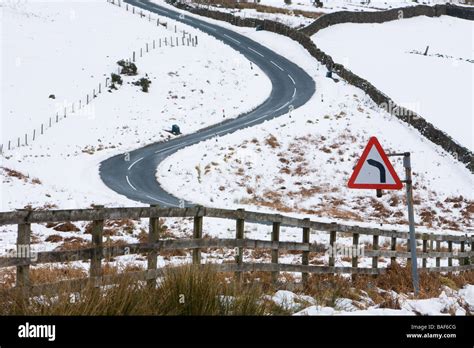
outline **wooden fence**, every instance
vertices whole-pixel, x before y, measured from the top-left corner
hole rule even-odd
[[[30,294],[38,294],[66,285],[73,291],[78,291],[92,282],[94,286],[110,284],[117,276],[103,275],[102,260],[106,258],[139,253],[148,253],[147,270],[143,271],[124,273],[134,279],[152,282],[163,273],[163,269],[157,269],[157,257],[160,251],[169,250],[192,249],[192,264],[201,264],[201,248],[234,248],[236,252],[235,263],[216,264],[216,269],[221,272],[235,272],[236,279],[240,280],[243,272],[255,271],[272,272],[272,278],[276,280],[280,272],[300,272],[305,283],[310,273],[332,273],[369,274],[376,275],[382,273],[386,270],[378,267],[379,257],[388,257],[393,263],[398,258],[410,259],[410,251],[397,251],[398,240],[407,240],[409,236],[408,232],[364,227],[335,223],[325,223],[274,214],[251,212],[242,209],[231,210],[200,207],[184,208],[164,208],[154,205],[149,207],[129,208],[110,208],[96,207],[92,209],[66,210],[20,210],[0,213],[0,225],[18,225],[17,252],[21,250],[30,250],[31,224],[76,221],[92,221],[92,247],[74,250],[39,252],[33,258],[18,254],[13,257],[0,257],[0,267],[17,267],[16,287],[28,290]],[[453,272],[470,270],[474,267],[470,260],[474,253],[472,249],[473,236],[417,233],[416,238],[422,241],[422,250],[416,253],[422,260],[422,268],[429,272]],[[329,247],[335,247],[338,234],[352,235],[353,246],[358,247],[360,235],[369,235],[373,237],[372,250],[364,250],[364,257],[372,257],[372,268],[358,267],[359,257],[352,255],[352,267],[336,267],[334,256],[330,256],[328,266],[309,265],[310,252],[323,252],[327,249],[316,243],[310,243],[310,230],[329,233]],[[75,261],[90,260],[90,271],[89,278],[62,281],[58,283],[36,285],[30,284],[29,269],[30,265]],[[104,220],[137,219],[149,218],[148,242],[105,246],[103,242]],[[166,217],[183,218],[194,218],[193,239],[161,239],[160,218]],[[235,238],[225,239],[203,238],[203,217],[231,219],[236,221]],[[271,225],[271,240],[257,240],[244,238],[245,222]],[[271,249],[271,263],[243,263],[243,249]],[[280,230],[282,226],[301,228],[301,242],[280,241]],[[283,264],[278,261],[280,251],[299,251],[302,255],[301,264]],[[391,238],[390,249],[380,249],[379,236]],[[436,258],[436,267],[427,267],[427,258]],[[448,258],[448,267],[440,267],[441,258]],[[447,244],[448,251],[441,251],[442,244]],[[459,266],[453,266],[453,259],[459,259]],[[460,244],[459,248],[453,250],[453,244]],[[468,244],[470,251],[465,250]]]

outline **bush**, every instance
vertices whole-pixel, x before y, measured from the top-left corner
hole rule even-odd
[[[134,63],[123,60],[121,60],[117,62],[118,65],[122,67],[121,74],[132,76],[137,75],[137,67]]]
[[[147,78],[141,78],[141,79],[133,83],[134,85],[139,86],[141,87],[143,92],[148,92],[151,81]]]
[[[120,75],[113,73],[111,75],[111,81],[114,86],[117,82],[117,84],[122,85],[123,81]]]

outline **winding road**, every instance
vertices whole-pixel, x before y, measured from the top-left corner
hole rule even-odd
[[[99,169],[101,179],[111,189],[133,200],[148,204],[158,204],[165,207],[176,206],[180,205],[180,200],[167,192],[162,188],[156,178],[157,167],[163,160],[180,149],[214,137],[219,137],[232,132],[264,122],[287,113],[290,107],[296,108],[306,103],[315,92],[315,82],[305,71],[295,64],[262,45],[229,29],[186,15],[185,11],[181,12],[160,6],[145,0],[126,0],[130,4],[186,24],[196,28],[220,40],[242,54],[256,65],[268,76],[272,84],[272,90],[268,98],[259,106],[252,111],[230,120],[211,126],[188,135],[180,136],[165,142],[154,143],[130,152],[129,157],[124,154],[117,155],[102,162]],[[186,206],[192,206],[192,202],[181,202]]]

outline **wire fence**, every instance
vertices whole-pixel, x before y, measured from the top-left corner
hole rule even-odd
[[[59,107],[57,107],[56,113],[46,119],[37,126],[21,135],[6,140],[0,144],[0,156],[5,156],[7,152],[21,147],[25,147],[30,145],[47,131],[70,116],[86,116],[91,117],[94,111],[91,105],[92,101],[100,95],[106,88],[110,87],[111,80],[110,76],[105,78],[81,98],[71,103],[65,102]],[[178,26],[178,22],[167,19],[165,20],[157,14],[137,8],[129,4],[124,4],[119,0],[107,0],[108,3],[123,8],[133,15],[137,15],[160,28],[164,28],[171,32],[169,36],[164,36],[145,43],[142,47],[131,52],[130,57],[124,60],[128,62],[136,62],[138,58],[142,58],[147,53],[149,53],[159,48],[168,47],[172,48],[181,46],[194,47],[198,46],[198,36],[191,33]],[[117,73],[121,74],[121,67],[117,66]]]

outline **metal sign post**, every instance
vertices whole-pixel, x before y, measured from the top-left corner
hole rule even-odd
[[[419,282],[417,266],[416,246],[415,229],[413,198],[412,180],[411,171],[411,165],[410,152],[405,152],[403,159],[403,163],[405,170],[405,176],[406,194],[408,211],[409,227],[410,241],[411,259],[412,273],[414,292],[417,297],[419,290]]]
[[[401,182],[406,184],[406,196],[408,211],[409,230],[411,259],[412,277],[413,285],[415,296],[418,296],[419,290],[419,279],[417,265],[416,248],[415,225],[414,215],[413,196],[412,174],[411,171],[411,161],[410,152],[406,152],[404,153],[399,153],[389,154],[386,156],[403,156],[403,165],[405,169],[405,180]]]

